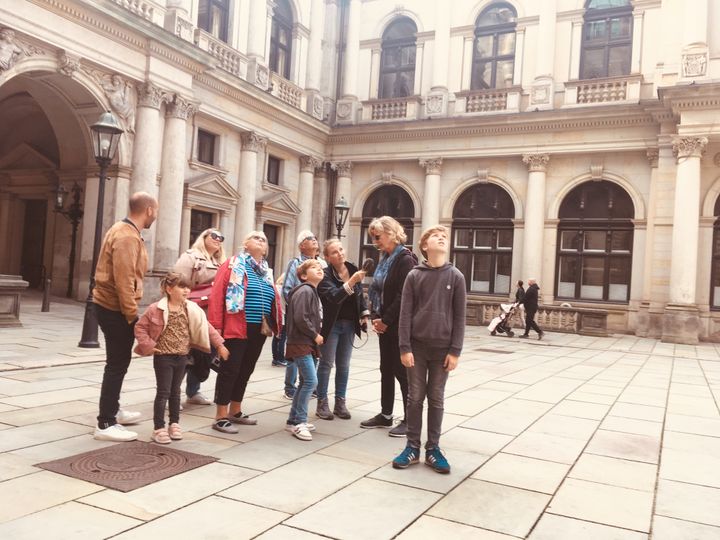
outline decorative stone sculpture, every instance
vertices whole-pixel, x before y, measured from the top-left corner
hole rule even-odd
[[[7,28],[0,29],[0,72],[7,70],[14,66],[24,51],[19,45],[16,40],[14,31]]]

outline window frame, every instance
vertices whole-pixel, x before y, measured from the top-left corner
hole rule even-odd
[[[390,23],[385,30],[381,42],[381,50],[379,71],[378,94],[378,99],[395,99],[415,95],[414,81],[417,64],[417,58],[415,53],[412,64],[402,65],[402,49],[411,48],[417,49],[417,27],[412,19],[405,17],[399,17]],[[408,83],[409,91],[407,96],[394,96],[394,89],[395,79],[392,88],[385,88],[384,79],[384,75],[396,73],[396,79],[398,74],[406,74]],[[394,26],[407,21],[409,21],[415,27],[415,31],[412,35],[391,39],[385,37]],[[400,65],[388,67],[385,66],[385,61],[389,51],[399,49]]]
[[[582,28],[579,74],[579,80],[585,80],[613,77],[621,77],[630,75],[632,68],[631,64],[634,26],[632,13],[634,8],[630,2],[627,6],[616,7],[600,9],[586,8]],[[629,48],[627,59],[628,71],[625,73],[609,75],[611,49],[628,46]],[[585,51],[596,51],[603,50],[603,73],[597,76],[589,77],[584,73],[587,60]],[[625,19],[629,19],[629,33],[627,37],[613,39],[610,35],[611,28],[609,23],[613,19]],[[606,33],[602,40],[596,40],[589,44],[586,39],[591,24],[599,21],[605,21],[607,26]]]
[[[198,10],[198,19],[197,26],[217,39],[226,43],[228,42],[230,18],[230,0],[200,0]],[[221,15],[221,20],[218,26],[218,34],[213,33],[213,7],[217,7]]]
[[[517,13],[514,7],[506,3],[497,3],[489,6],[481,12],[476,21],[474,32],[473,45],[473,52],[471,64],[471,82],[470,86],[471,90],[488,90],[497,89],[497,66],[498,62],[505,62],[511,59],[514,75],[517,39],[516,24]],[[491,10],[503,7],[511,10],[514,14],[514,18],[513,22],[493,25],[481,26],[477,25],[484,14]],[[478,54],[477,47],[479,38],[488,36],[492,36],[493,45],[492,48],[492,56],[480,59]],[[503,34],[510,34],[514,34],[513,41],[513,50],[512,54],[498,55],[499,40],[499,36]],[[490,86],[482,86],[483,80],[476,75],[477,72],[476,65],[481,64],[486,64],[491,62],[491,82]],[[511,85],[514,81],[514,76]]]
[[[216,227],[218,219],[217,213],[212,211],[200,208],[191,208],[190,213],[190,238],[189,245],[182,250],[190,248],[200,234],[206,229]],[[204,217],[210,221],[198,224],[198,221],[202,222]]]
[[[451,260],[454,266],[462,272],[457,264],[457,254],[468,254],[471,258],[470,275],[464,272],[466,285],[466,291],[470,294],[489,296],[507,297],[512,289],[512,275],[510,275],[507,291],[496,291],[496,283],[498,260],[500,255],[510,255],[510,269],[512,273],[512,266],[514,246],[514,226],[511,219],[485,219],[469,220],[462,218],[454,218],[451,235]],[[473,274],[475,268],[474,261],[475,255],[490,255],[490,273],[487,291],[472,290]],[[491,247],[477,247],[474,240],[477,232],[489,232],[491,236]],[[459,231],[470,231],[472,241],[469,247],[457,247],[457,239]],[[500,248],[498,240],[500,231],[509,231],[511,239],[510,246]]]
[[[267,166],[266,175],[265,179],[266,183],[278,186],[280,185],[281,169],[282,169],[283,161],[282,159],[272,154],[268,154]],[[274,163],[276,163],[276,167],[274,173],[273,172],[274,167],[273,166]],[[273,174],[275,175],[275,178],[272,178]]]
[[[217,146],[218,136],[210,131],[198,127],[197,132],[196,157],[198,162],[203,163],[207,165],[216,166],[217,162]],[[205,142],[210,144],[210,161],[204,160],[204,152],[201,152],[201,145],[204,138]]]
[[[287,10],[280,10],[280,2],[274,10],[271,26],[270,48],[268,65],[270,70],[290,81],[292,57],[293,25],[294,23],[290,6],[286,4]],[[287,46],[281,43],[279,38],[281,30],[287,31],[288,39]],[[278,70],[281,50],[286,58],[282,73]],[[287,11],[287,14],[282,12]]]
[[[719,196],[715,203],[714,212],[714,216],[716,216],[713,226],[713,233],[710,262],[710,290],[709,303],[711,311],[720,311],[720,303],[715,305],[716,301],[720,302],[720,298],[715,299],[715,288],[714,284],[716,279],[720,279],[720,272],[716,271],[716,260],[720,266],[720,198]]]

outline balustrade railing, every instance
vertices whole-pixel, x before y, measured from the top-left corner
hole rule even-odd
[[[245,60],[244,56],[238,51],[227,44],[219,40],[207,32],[199,28],[195,30],[195,36],[194,40],[196,45],[210,54],[218,60],[218,67],[238,77],[241,77],[241,66]]]
[[[638,102],[640,94],[641,76],[636,75],[632,76],[607,78],[600,79],[569,81],[565,83],[565,105],[583,105],[604,104],[620,102]]]
[[[272,94],[281,100],[296,108],[302,108],[302,102],[304,93],[302,89],[290,81],[273,72],[271,79],[273,87]]]

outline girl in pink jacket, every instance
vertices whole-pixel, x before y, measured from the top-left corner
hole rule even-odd
[[[182,431],[179,424],[181,385],[189,359],[189,353],[192,348],[210,352],[210,345],[216,348],[220,357],[227,360],[229,353],[220,334],[208,323],[205,313],[197,304],[186,300],[191,288],[188,279],[182,274],[170,272],[161,280],[160,287],[166,297],[149,306],[136,325],[134,332],[138,343],[135,349],[136,353],[143,356],[153,355],[153,363],[156,376],[157,389],[154,404],[154,430],[151,437],[154,442],[161,444],[167,444],[174,440],[182,440]],[[169,401],[169,429],[165,427],[165,409]]]

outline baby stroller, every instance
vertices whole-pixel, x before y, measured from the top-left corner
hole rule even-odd
[[[514,303],[510,304],[500,304],[501,311],[499,315],[492,319],[488,327],[490,333],[493,337],[498,333],[505,334],[509,337],[513,337],[514,333],[510,327],[510,320],[515,311],[519,307],[519,303]]]

